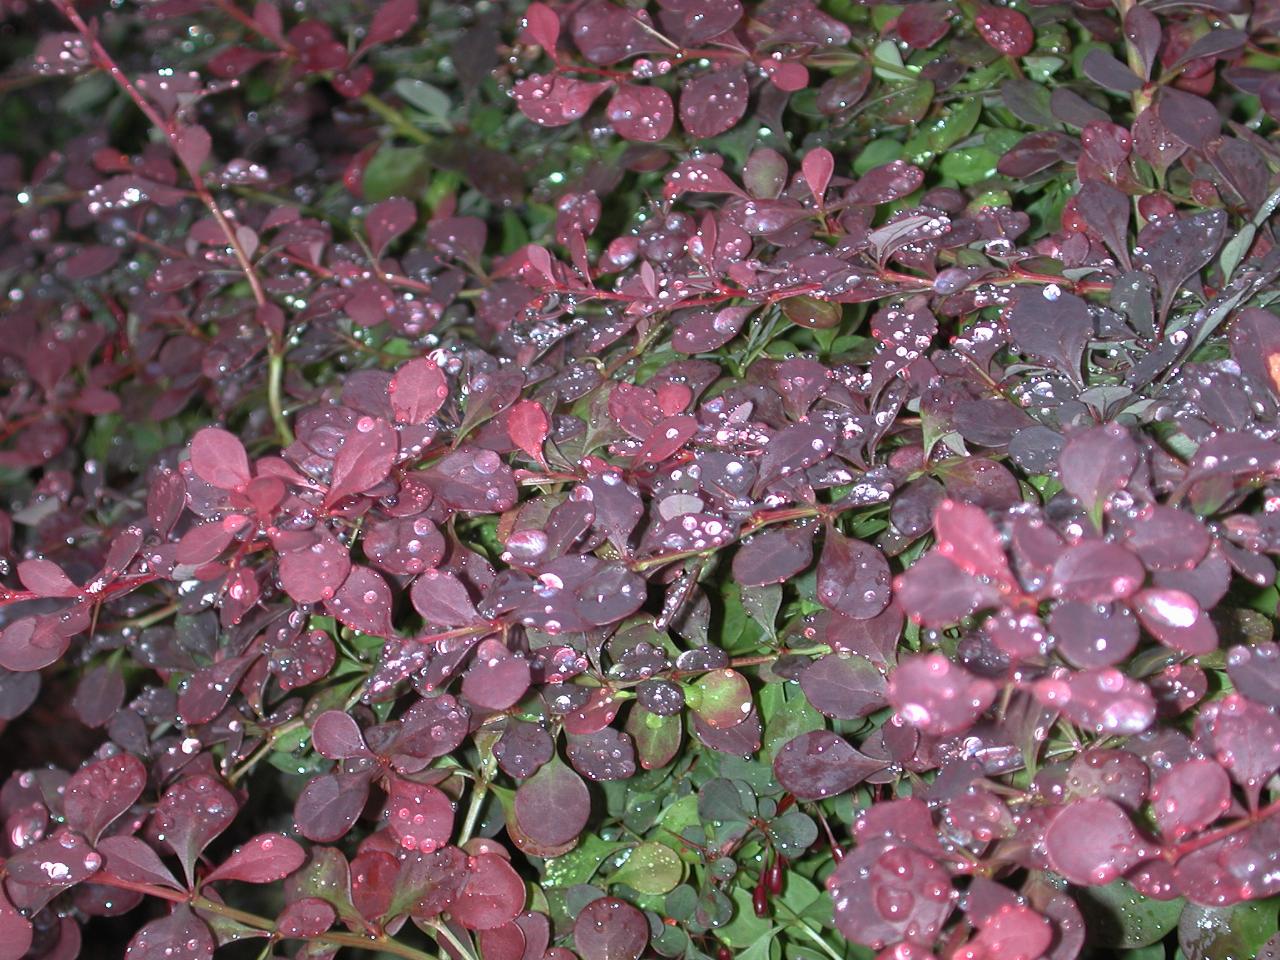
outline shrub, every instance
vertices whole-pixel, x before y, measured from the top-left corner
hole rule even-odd
[[[867,5],[841,0],[477,3],[112,2],[3,0],[0,41],[12,61],[0,110],[4,303],[0,316],[0,721],[7,768],[0,796],[0,958],[332,957],[345,948],[413,959],[536,960],[948,958],[1237,957],[1280,954],[1280,648],[1271,640],[1280,534],[1280,334],[1274,216],[1280,197],[1278,9],[1261,2]]]

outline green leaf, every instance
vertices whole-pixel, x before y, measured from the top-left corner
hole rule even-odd
[[[607,841],[595,834],[586,834],[578,846],[572,851],[562,856],[546,860],[542,883],[549,887],[567,887],[587,883],[599,868],[606,858],[627,846],[623,841]]]
[[[753,910],[751,890],[744,886],[735,886],[731,893],[734,909],[732,919],[717,931],[717,936],[730,947],[743,948],[763,937],[767,937],[773,929],[773,924],[769,919],[756,917]]]
[[[393,91],[414,108],[425,115],[422,119],[428,121],[427,125],[443,130],[452,129],[448,117],[451,105],[447,94],[431,84],[416,79],[402,78],[393,83]]]
[[[927,137],[930,148],[937,153],[943,152],[970,134],[975,127],[981,114],[981,104],[978,98],[967,98],[960,101],[945,115],[927,127]]]
[[[683,878],[684,866],[677,854],[665,844],[654,841],[648,841],[634,848],[623,866],[616,871],[610,879],[612,883],[625,883],[641,893],[652,895],[664,894],[675,888]]]
[[[1162,901],[1144,897],[1123,879],[1106,886],[1083,888],[1077,891],[1077,899],[1087,922],[1092,940],[1099,946],[1125,949],[1145,946],[1158,942],[1177,926],[1185,902],[1181,899]]]
[[[721,822],[744,821],[755,814],[755,799],[747,785],[724,778],[716,778],[703,785],[698,794],[697,801],[697,812],[702,820],[708,822]]]
[[[972,147],[949,151],[941,157],[940,166],[942,174],[963,186],[972,185],[995,175],[1000,156],[985,147]]]
[[[1188,903],[1182,911],[1178,924],[1178,939],[1182,950],[1187,956],[1201,960],[1246,960],[1257,956],[1263,945],[1277,930],[1277,910],[1280,897],[1266,900],[1245,902],[1229,907],[1217,908]]]
[[[769,823],[768,830],[769,835],[779,853],[791,860],[799,856],[818,838],[818,828],[816,822],[806,814],[793,808]]]
[[[384,144],[371,159],[365,171],[363,186],[366,201],[375,202],[394,196],[417,197],[423,192],[430,179],[430,167],[424,150],[420,147],[397,147]]]

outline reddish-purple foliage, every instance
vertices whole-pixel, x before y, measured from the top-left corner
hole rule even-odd
[[[1272,311],[1280,261],[1273,219],[1280,196],[1275,4],[1121,5],[915,3],[892,10],[806,0],[434,4],[389,0],[357,12],[165,0],[138,8],[0,0],[0,45],[24,63],[0,82],[34,91],[5,105],[0,206],[7,303],[0,315],[0,752],[0,960],[87,957],[102,930],[134,959],[200,960],[241,939],[315,958],[348,949],[493,960],[786,957],[846,938],[892,960],[1068,960],[1085,950],[1138,950],[1173,933],[1185,957],[1277,953],[1232,910],[1280,894],[1280,650],[1271,639],[1280,530],[1280,321]]]

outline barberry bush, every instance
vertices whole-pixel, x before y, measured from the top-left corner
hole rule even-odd
[[[1280,5],[1273,0],[856,3],[849,0],[478,1],[0,0],[0,384],[0,960],[400,957],[409,960],[1066,960],[1079,956],[1194,960],[1280,956],[1280,648],[1273,640],[1280,530],[1280,126]]]

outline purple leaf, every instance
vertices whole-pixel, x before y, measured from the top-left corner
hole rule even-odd
[[[348,433],[335,459],[329,490],[325,499],[326,510],[347,497],[365,491],[386,479],[397,454],[398,446],[397,434],[391,424],[379,417],[362,416],[358,420],[353,431]]]
[[[306,861],[306,853],[298,843],[278,833],[266,833],[258,836],[232,851],[231,855],[205,877],[205,883],[221,880],[237,880],[250,883],[270,883],[284,878],[298,869]]]
[[[385,579],[378,573],[366,567],[355,566],[335,595],[324,606],[345,625],[370,635],[386,637],[395,635],[391,620],[391,593]]]
[[[402,848],[430,853],[447,844],[452,834],[454,814],[451,801],[442,791],[433,786],[420,784],[397,777],[392,780],[387,801],[387,814],[390,831]]]
[[[846,740],[828,731],[821,730],[804,733],[790,740],[778,751],[774,761],[774,773],[779,783],[800,800],[813,800],[824,799],[846,792],[868,777],[886,766],[886,762],[869,757],[850,746]]]
[[[227,490],[241,490],[248,485],[251,478],[247,454],[239,439],[232,434],[219,428],[207,427],[197,432],[190,443],[190,466],[200,478],[214,487]]]
[[[685,82],[680,96],[680,116],[682,124],[690,136],[701,138],[712,138],[734,127],[744,116],[748,104],[749,88],[744,71],[739,67],[727,67],[710,71]]]
[[[371,250],[376,258],[380,258],[392,241],[413,226],[417,218],[417,209],[411,201],[400,197],[383,201],[373,206],[365,216],[365,226]]]
[[[578,774],[555,758],[545,764],[528,780],[516,789],[514,801],[514,812],[520,829],[533,840],[547,846],[559,846],[576,841],[585,826],[590,813],[590,795],[586,785]]]
[[[640,910],[623,900],[607,897],[591,901],[579,913],[574,922],[573,934],[576,951],[584,960],[639,960],[648,945],[649,937],[649,922]]]
[[[129,810],[141,795],[146,786],[147,774],[146,766],[131,754],[121,753],[88,764],[69,778],[64,791],[64,812],[67,825],[86,836],[90,843],[95,843],[107,827]]]
[[[674,123],[675,107],[669,94],[660,87],[625,84],[620,85],[606,108],[606,115],[616,132],[627,140],[642,142],[657,142],[667,137]]]
[[[126,954],[133,960],[209,960],[213,957],[215,946],[214,938],[207,925],[184,904],[175,904],[169,916],[149,922],[139,929],[126,948]]]
[[[888,699],[902,720],[928,733],[942,735],[960,732],[970,727],[995,699],[997,687],[988,680],[975,676],[939,652],[905,659],[889,677]]]
[[[823,551],[817,569],[817,598],[827,608],[857,619],[870,619],[884,610],[891,597],[891,577],[888,563],[881,551],[867,543],[845,536],[830,525],[826,533]]]
[[[206,774],[196,774],[180,781],[169,788],[162,796],[155,810],[156,823],[165,840],[178,856],[189,882],[194,880],[194,865],[205,848],[228,828],[236,815],[239,805],[231,792],[217,779]]]
[[[1103,799],[1083,799],[1067,805],[1054,818],[1044,836],[1044,846],[1053,868],[1071,882],[1083,885],[1105,885],[1117,879],[1144,859],[1141,839],[1127,813],[1114,802]]]

